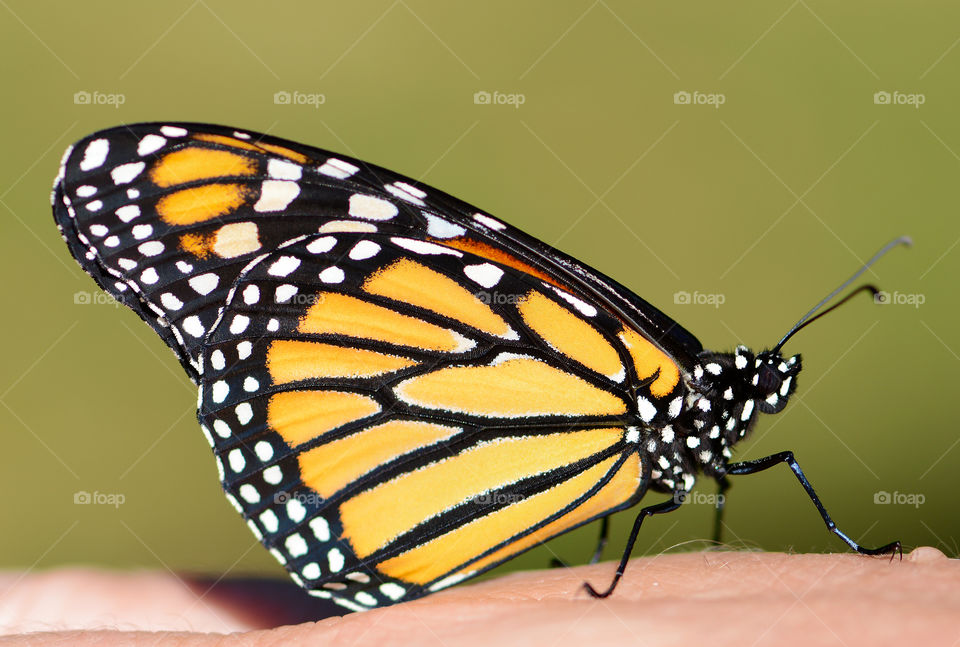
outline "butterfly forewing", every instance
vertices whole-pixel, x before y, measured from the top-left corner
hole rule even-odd
[[[175,351],[193,379],[197,379],[197,352],[233,281],[248,261],[299,235],[346,227],[432,238],[450,246],[493,258],[573,292],[584,292],[616,311],[627,321],[635,320],[657,344],[685,362],[700,350],[698,342],[683,329],[618,284],[531,237],[437,190],[427,191],[413,180],[353,159],[268,136],[209,125],[185,124],[139,124],[96,133],[76,144],[66,156],[53,195],[55,215],[73,254],[106,290],[139,313]]]

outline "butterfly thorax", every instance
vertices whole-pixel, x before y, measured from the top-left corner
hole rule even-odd
[[[687,390],[683,411],[674,423],[651,433],[653,441],[648,443],[648,449],[655,446],[655,452],[648,452],[652,461],[651,479],[654,488],[662,491],[682,492],[691,490],[697,472],[713,478],[723,477],[734,445],[747,436],[754,423],[758,413],[778,413],[783,409],[796,387],[796,376],[802,368],[799,354],[785,360],[779,353],[767,351],[756,354],[741,345],[733,353],[702,352],[691,372],[684,376]]]

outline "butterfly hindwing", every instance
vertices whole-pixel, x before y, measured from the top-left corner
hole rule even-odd
[[[592,315],[590,323],[547,282],[477,256],[412,238],[346,232],[302,238],[257,261],[242,274],[205,348],[201,415],[224,469],[224,485],[267,546],[308,589],[361,605],[402,589],[407,599],[492,567],[523,549],[627,504],[643,490],[644,479],[633,435],[622,424],[631,395],[626,377],[635,370],[624,347],[609,332],[619,325],[611,316],[580,302]],[[396,498],[420,501],[405,511]],[[319,525],[324,541],[318,541],[312,525]]]

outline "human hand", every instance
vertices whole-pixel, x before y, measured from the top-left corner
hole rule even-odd
[[[951,644],[960,637],[960,561],[950,560],[934,548],[919,548],[900,560],[847,554],[800,554],[737,552],[696,552],[633,559],[614,595],[605,600],[592,600],[581,587],[584,581],[604,586],[613,574],[613,564],[523,572],[460,587],[392,607],[307,622],[339,609],[306,595],[291,583],[259,580],[224,581],[213,586],[163,573],[110,573],[101,571],[69,570],[28,575],[8,574],[0,578],[0,620],[7,635],[0,638],[0,645],[60,645],[109,647],[120,645],[245,647],[255,645],[303,645],[403,644],[455,646],[571,645],[636,646],[668,644],[749,645],[856,645]]]

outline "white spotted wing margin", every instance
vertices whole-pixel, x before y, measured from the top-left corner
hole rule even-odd
[[[553,350],[526,327],[514,306],[530,289],[549,290],[545,282],[506,266],[426,240],[380,234],[343,232],[305,237],[251,263],[240,276],[205,346],[199,417],[218,458],[224,490],[258,537],[293,578],[311,593],[354,609],[366,609],[416,598],[488,570],[542,540],[471,570],[470,564],[534,533],[566,514],[579,510],[616,475],[627,460],[639,460],[638,433],[622,426],[631,415],[527,415],[521,418],[426,408],[397,397],[405,380],[451,367],[485,366],[519,357],[535,358],[630,406],[629,381],[615,382]],[[503,503],[484,508],[467,504],[452,505],[368,554],[358,555],[343,507],[386,482],[426,469],[484,446],[501,441],[607,428],[617,428],[617,440],[572,462],[519,477],[493,491],[477,493]],[[603,467],[580,495],[497,544],[473,554],[427,582],[411,583],[383,571],[381,563],[509,505],[550,491]],[[319,494],[316,482],[325,480],[324,473],[343,468],[331,462],[318,477],[304,474],[304,456],[336,441],[358,436],[397,421],[414,421],[456,429],[449,437],[402,452],[330,493]],[[370,277],[387,277],[389,268],[425,267],[481,295],[494,288],[505,297],[492,306],[508,327],[493,331],[468,325],[454,316],[375,294]],[[319,315],[307,312],[337,299],[360,299],[453,332],[462,340],[443,350],[412,346],[409,340],[368,338],[355,328],[340,333],[309,331],[305,326]],[[275,352],[286,343],[317,343],[407,359],[413,363],[381,373],[336,374],[327,364],[317,364],[329,373],[302,375],[287,382]],[[330,392],[355,394],[376,404],[365,416],[332,424],[326,411],[303,409],[300,424],[305,435],[302,444],[291,443],[289,426],[275,415],[276,398],[292,394]],[[574,524],[549,533],[543,540],[633,504],[644,492],[650,471],[645,462],[629,496],[611,507],[592,509]],[[615,319],[600,309],[594,316],[615,329]],[[555,305],[580,313],[573,306],[556,297]],[[396,501],[394,512],[403,517],[405,501]]]

